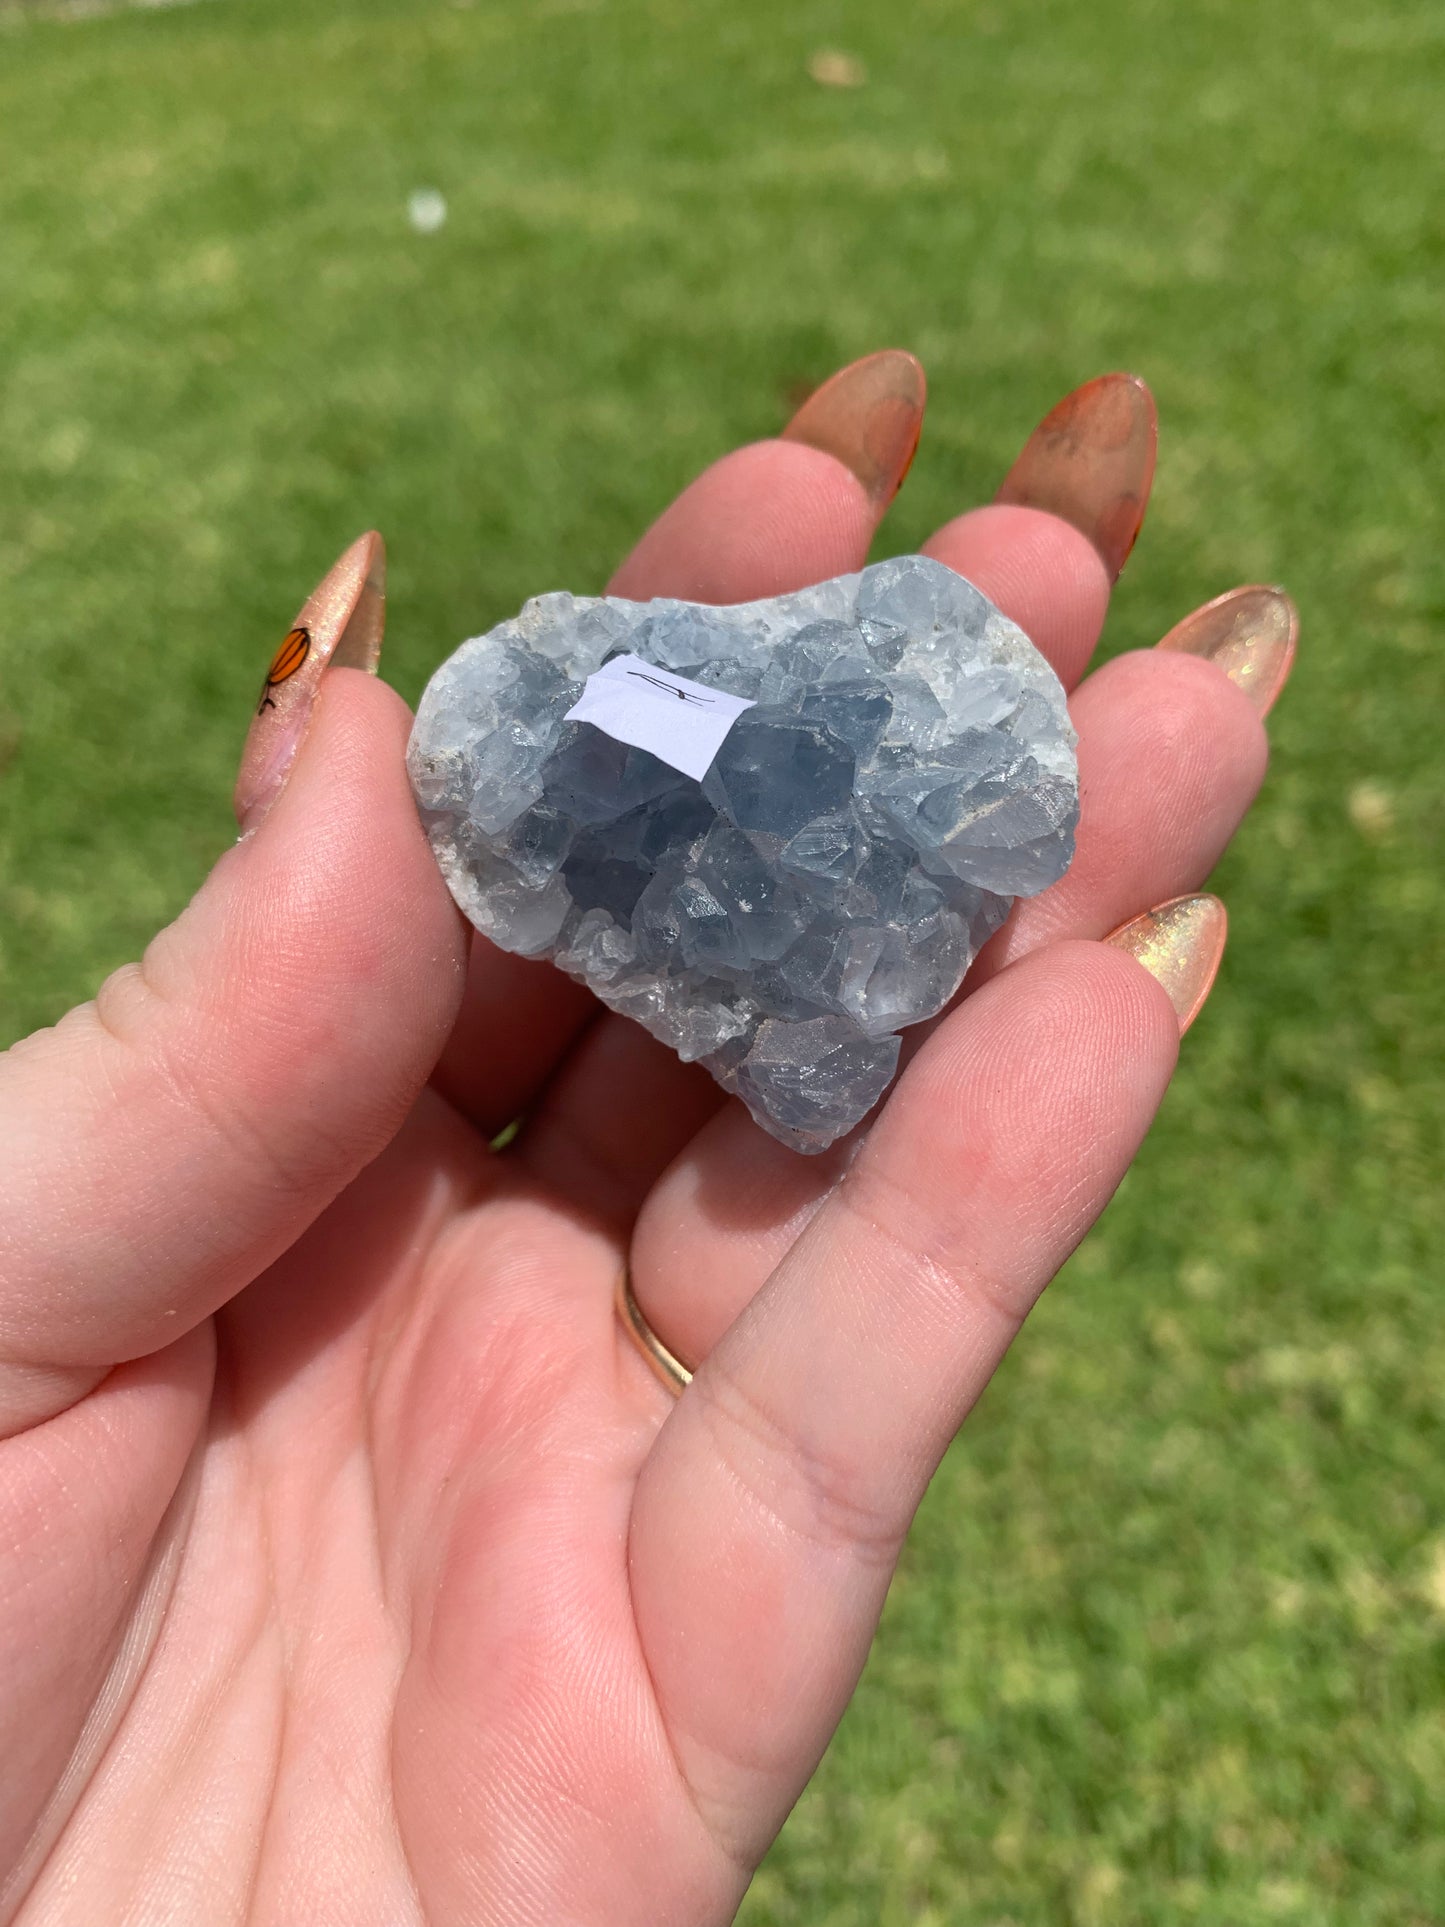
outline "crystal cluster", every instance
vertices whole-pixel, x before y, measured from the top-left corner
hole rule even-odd
[[[465,915],[497,945],[526,956],[545,956],[742,1098],[762,1127],[797,1150],[819,1151],[858,1122],[881,1096],[897,1067],[900,1028],[935,1015],[955,993],[969,963],[1017,896],[1042,890],[1068,867],[1078,811],[1074,742],[1059,682],[1027,637],[968,582],[937,562],[912,555],[770,600],[728,607],[549,594],[459,650],[434,674],[420,705],[408,755],[412,782],[438,863]],[[597,670],[620,654],[748,701],[700,781],[587,722],[564,720]]]

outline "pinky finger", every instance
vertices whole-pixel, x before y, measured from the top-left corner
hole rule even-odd
[[[632,1519],[632,1575],[639,1632],[680,1765],[721,1844],[740,1858],[759,1856],[819,1758],[858,1678],[907,1526],[944,1449],[988,1382],[1036,1298],[1111,1196],[1146,1131],[1172,1072],[1182,1022],[1199,1006],[1223,944],[1222,906],[1192,898],[1127,927],[1117,943],[1052,945],[995,979],[938,1029],[905,1075],[844,1181],[698,1373],[660,1434],[640,1480]]]

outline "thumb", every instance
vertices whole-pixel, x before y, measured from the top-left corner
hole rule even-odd
[[[430,1072],[455,1015],[463,981],[463,931],[423,836],[404,773],[409,711],[392,691],[348,663],[374,664],[380,637],[380,539],[369,536],[349,550],[308,603],[272,668],[242,766],[237,800],[248,834],[221,858],[186,911],[89,1003],[0,1057],[0,1150],[6,1189],[0,1229],[0,1437],[62,1410],[115,1364],[167,1345],[237,1292],[288,1247],[396,1131]]]

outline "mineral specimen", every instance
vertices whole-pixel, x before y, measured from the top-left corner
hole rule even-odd
[[[453,895],[475,926],[504,949],[553,961],[741,1098],[764,1129],[800,1151],[819,1151],[855,1125],[882,1095],[897,1067],[901,1030],[942,1010],[1015,896],[1040,891],[1068,867],[1078,809],[1074,742],[1059,682],[1025,635],[968,582],[937,562],[911,555],[775,599],[730,607],[543,594],[488,634],[468,641],[434,674],[419,707],[407,761],[428,836]]]

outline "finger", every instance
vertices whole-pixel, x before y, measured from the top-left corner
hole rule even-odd
[[[187,910],[149,946],[142,963],[116,973],[93,1002],[13,1049],[0,1064],[0,1137],[8,1183],[0,1232],[0,1431],[59,1409],[114,1363],[146,1354],[195,1325],[273,1261],[391,1137],[432,1067],[461,993],[462,931],[418,822],[403,768],[409,713],[389,688],[351,669],[328,669],[318,684],[304,741],[259,827],[222,858]]]
[[[384,629],[385,593],[385,552],[381,537],[374,531],[358,539],[343,554],[301,608],[296,621],[278,647],[267,670],[242,752],[233,799],[236,818],[247,830],[255,828],[278,797],[308,731],[323,679],[330,668],[352,667],[374,675],[379,661]]]
[[[902,350],[883,350],[838,371],[802,405],[777,440],[744,447],[714,464],[671,505],[645,535],[609,584],[609,593],[640,599],[672,595],[706,603],[738,602],[780,594],[859,566],[873,532],[906,475],[918,445],[927,398],[922,365]]]
[[[1023,900],[976,966],[979,982],[1038,946],[1068,938],[1098,938],[1144,907],[1198,888],[1218,861],[1262,781],[1268,747],[1255,709],[1214,665],[1182,652],[1153,650],[1117,658],[1085,681],[1070,702],[1078,735],[1082,812],[1073,864],[1060,882],[1036,898]],[[705,1357],[797,1235],[845,1166],[846,1147],[818,1159],[797,1157],[759,1131],[738,1107],[728,1107],[680,1155],[645,1203],[632,1248],[633,1284],[644,1314],[667,1346],[691,1364]]]
[[[1071,708],[1079,734],[1081,788],[1087,784],[1088,831],[1079,837],[1074,863],[1058,884],[1034,899],[1021,900],[986,958],[980,958],[979,982],[1034,949],[1062,938],[1100,938],[1140,906],[1197,887],[1212,869],[1259,791],[1269,754],[1264,730],[1249,704],[1207,664],[1154,650],[1115,658],[1082,686]]]
[[[1299,614],[1289,596],[1277,588],[1251,584],[1228,592],[1207,603],[1177,624],[1158,644],[1159,649],[1189,654],[1211,662],[1241,690],[1262,719],[1269,714],[1293,670],[1299,639]]]
[[[6,1556],[6,1583],[0,1589],[0,1651],[8,1656],[0,1705],[0,1756],[4,1761],[4,1797],[0,1799],[0,1917],[11,1919],[58,1839],[116,1730],[155,1645],[175,1581],[195,1490],[201,1455],[192,1450],[208,1419],[214,1371],[213,1335],[204,1327],[160,1355],[120,1368],[94,1395],[23,1437],[0,1442],[0,1480],[7,1548],[26,1548],[22,1557]]]
[[[1057,408],[1030,440],[1004,487],[1017,489],[1018,478],[1034,472],[1054,512],[1027,506],[992,506],[955,518],[924,545],[926,551],[975,583],[1028,632],[1070,688],[1082,672],[1102,627],[1121,529],[1137,534],[1152,477],[1156,422],[1149,389],[1133,377],[1109,376],[1089,384]],[[573,1195],[618,1223],[627,1224],[672,1156],[686,1145],[698,1119],[693,1078],[665,1070],[653,1041],[633,1034],[632,1044],[618,1044],[610,1034],[624,1019],[605,1019],[583,1041],[548,1096],[523,1152],[545,1182],[582,1187]],[[629,1055],[659,1114],[673,1124],[622,1144],[614,1127],[619,1090],[628,1091],[632,1079],[616,1075]],[[786,587],[858,566],[866,555],[866,541],[840,560],[820,541],[805,554],[795,554]],[[836,450],[861,440],[837,428],[838,410],[817,407],[845,377],[837,377],[802,413],[815,422],[809,439]],[[712,525],[734,528],[738,515],[692,515],[683,497],[676,510],[704,569]],[[1075,425],[1067,448],[1046,430],[1062,409]],[[1048,487],[1049,466],[1061,462],[1062,476]],[[910,445],[908,433],[897,430],[890,446]]]
[[[1110,585],[1102,560],[1083,534],[1054,515],[1026,507],[990,505],[961,514],[924,544],[924,551],[973,582],[1029,636],[1068,690],[1077,685],[1097,645],[1108,608]]]
[[[1297,653],[1300,620],[1292,600],[1281,590],[1251,584],[1215,598],[1178,622],[1149,655],[1120,658],[1117,673],[1102,672],[1083,689],[1074,717],[1083,738],[1107,728],[1113,740],[1108,762],[1100,758],[1089,785],[1089,826],[1069,873],[1039,898],[1022,900],[970,972],[969,989],[975,988],[1006,965],[1058,936],[1093,937],[1110,930],[1136,904],[1169,888],[1192,889],[1209,871],[1258,789],[1268,756],[1264,731],[1246,722],[1246,707],[1262,722],[1285,686]],[[1183,789],[1194,774],[1195,804],[1151,819],[1140,814],[1148,799],[1135,799],[1130,766],[1142,773],[1165,768]],[[1194,673],[1198,709],[1218,717],[1213,733],[1166,697],[1190,687],[1167,664],[1177,654],[1213,666]],[[1108,702],[1115,691],[1133,704],[1132,731],[1127,707],[1110,719]],[[1157,674],[1163,676],[1157,713],[1152,702]],[[1198,847],[1173,849],[1191,833]],[[1208,778],[1212,770],[1228,779],[1221,787]]]
[[[841,369],[805,403],[777,440],[748,445],[716,461],[658,518],[614,576],[607,593],[639,600],[668,595],[713,604],[767,597],[860,566],[880,517],[900,485],[918,443],[926,395],[924,372],[912,355],[887,349]],[[524,1112],[582,1037],[578,1075],[590,1092],[602,1067],[616,1075],[618,1051],[609,1037],[593,1050],[588,1027],[607,1029],[623,1021],[600,1014],[596,1000],[545,965],[524,966],[477,938],[461,1018],[439,1068],[438,1087],[489,1135]],[[506,1018],[514,999],[521,999],[534,1045],[518,1059],[514,1041],[523,1029]],[[580,1116],[568,1127],[585,1159],[594,1134]],[[637,1079],[649,1082],[647,1041],[638,1045]],[[596,1149],[605,1163],[617,1135],[609,1125]],[[614,1116],[619,1094],[614,1084],[606,1098]]]
[[[1158,982],[1110,947],[1072,944],[1051,948],[999,979],[955,1014],[914,1061],[840,1188],[710,1358],[663,1427],[638,1483],[629,1544],[638,1630],[681,1769],[714,1834],[740,1857],[760,1854],[819,1757],[857,1680],[904,1534],[930,1475],[1039,1293],[1116,1187],[1160,1100],[1177,1052],[1178,1018]]]
[[[537,1180],[626,1239],[640,1203],[654,1179],[722,1108],[726,1100],[718,1084],[700,1063],[687,1063],[630,1019],[605,1011],[586,1033],[539,1102],[535,1115],[526,1122],[514,1148],[516,1158]]]
[[[1098,641],[1111,588],[1136,540],[1148,505],[1157,453],[1157,411],[1148,385],[1133,375],[1112,374],[1093,379],[1064,398],[1035,430],[998,491],[994,505],[963,515],[936,532],[924,549],[975,583],[1029,635],[1070,690],[1077,684]]]
[[[997,501],[1047,511],[1069,522],[1087,536],[1104,563],[1110,582],[1117,579],[1137,539],[1151,492],[1157,457],[1157,411],[1147,384],[1129,373],[1101,375],[1068,394],[1040,423],[998,491]]]
[[[467,973],[459,1013],[433,1077],[435,1087],[489,1142],[522,1115],[555,1067],[599,1014],[598,1002],[587,989],[544,960],[520,957],[501,950],[478,930],[469,935]]]

